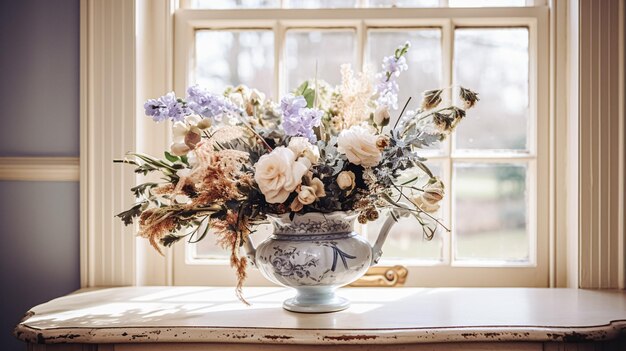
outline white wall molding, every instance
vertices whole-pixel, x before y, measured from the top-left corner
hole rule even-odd
[[[126,227],[114,215],[129,207],[134,201],[129,190],[135,183],[135,176],[131,169],[119,164],[114,164],[113,160],[124,156],[126,152],[136,150],[136,117],[135,1],[117,0],[98,1],[94,0],[81,0],[81,76],[80,80],[81,102],[81,246],[81,286],[100,286],[131,285],[135,283],[135,239],[133,226]]]
[[[79,181],[79,158],[75,157],[0,157],[0,180],[5,181],[9,180],[20,181]]]
[[[130,207],[135,200],[129,189],[145,179],[135,174],[131,166],[113,163],[113,159],[122,158],[129,150],[159,155],[166,149],[169,135],[167,124],[156,124],[144,116],[143,103],[147,98],[161,95],[172,87],[172,40],[173,12],[177,7],[177,0],[81,0],[81,224],[81,282],[83,287],[123,285],[170,285],[172,280],[171,256],[161,257],[144,240],[135,236],[136,226],[126,226],[114,215]]]
[[[579,205],[580,288],[623,288],[624,231],[623,216],[624,180],[623,176],[624,138],[624,110],[623,23],[624,19],[623,2],[619,0],[596,1],[592,0],[580,0],[579,98]]]

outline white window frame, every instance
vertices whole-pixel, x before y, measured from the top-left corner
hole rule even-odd
[[[285,92],[284,83],[279,78],[284,78],[282,61],[286,29],[291,28],[313,28],[354,27],[357,31],[357,53],[364,53],[357,57],[357,69],[361,69],[367,50],[366,46],[367,27],[396,27],[401,28],[438,27],[442,29],[442,52],[444,62],[452,62],[454,27],[495,27],[520,26],[529,28],[529,81],[530,111],[529,122],[536,133],[529,133],[529,154],[517,156],[518,160],[528,160],[527,183],[529,209],[527,227],[528,233],[536,238],[531,250],[535,247],[537,252],[531,252],[531,263],[520,267],[454,263],[450,265],[449,249],[443,264],[425,266],[419,262],[401,261],[409,269],[408,286],[523,286],[546,287],[550,285],[550,243],[551,231],[550,182],[546,181],[550,176],[550,151],[549,66],[549,9],[545,6],[512,8],[482,8],[462,9],[458,8],[386,9],[329,9],[221,10],[179,9],[175,12],[174,25],[174,89],[178,95],[184,95],[186,88],[193,83],[192,71],[194,55],[195,31],[199,29],[254,29],[265,28],[275,31],[275,72],[274,97]],[[180,244],[173,248],[173,285],[231,285],[236,281],[225,260],[188,259],[188,245]],[[257,272],[251,269],[248,285],[272,285]],[[444,171],[445,184],[451,184],[451,163],[449,156],[431,158],[448,159]],[[452,66],[443,71],[443,86],[452,84]],[[486,162],[507,162],[513,158],[487,157]],[[474,161],[485,157],[465,153],[462,158]],[[448,156],[451,146],[449,141],[445,149]],[[460,159],[458,155],[450,155],[456,159]]]

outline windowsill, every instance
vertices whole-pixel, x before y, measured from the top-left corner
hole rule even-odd
[[[281,309],[281,302],[294,293],[284,288],[244,288],[244,294],[252,305],[245,306],[234,297],[234,289],[229,287],[125,287],[101,289],[85,289],[34,307],[17,327],[14,333],[18,338],[29,343],[68,343],[99,344],[147,342],[166,343],[221,343],[328,344],[356,343],[361,344],[397,344],[459,342],[566,342],[614,340],[624,336],[626,329],[626,291],[526,288],[343,288],[339,293],[352,301],[351,307],[345,311],[326,314],[297,314]]]

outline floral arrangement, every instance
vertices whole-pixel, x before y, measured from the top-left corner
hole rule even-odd
[[[266,222],[268,215],[342,211],[356,212],[360,223],[376,220],[382,209],[390,208],[395,219],[400,214],[414,216],[422,226],[424,236],[430,240],[441,223],[434,216],[444,195],[444,183],[429,170],[418,151],[446,138],[478,100],[477,94],[459,86],[458,93],[464,108],[453,106],[440,107],[444,91],[457,88],[436,89],[424,92],[421,108],[408,112],[406,103],[392,127],[388,124],[398,108],[398,76],[408,69],[405,56],[410,48],[408,42],[382,61],[382,71],[374,75],[367,71],[355,73],[349,65],[341,65],[341,84],[335,87],[316,79],[303,82],[297,89],[276,103],[265,98],[262,92],[242,86],[227,88],[222,95],[212,94],[198,86],[190,87],[184,100],[171,92],[157,99],[148,100],[144,105],[146,115],[157,122],[172,121],[173,141],[163,160],[135,152],[118,161],[134,165],[138,174],[157,172],[162,176],[162,182],[146,182],[131,189],[139,202],[118,215],[128,226],[138,219],[139,235],[148,239],[157,251],[183,239],[194,242],[204,239],[210,231],[216,235],[220,244],[230,251],[230,261],[238,277],[237,291],[239,298],[246,275],[247,260],[239,251],[255,229],[255,225]],[[426,176],[404,179],[403,172],[410,169],[420,169]]]

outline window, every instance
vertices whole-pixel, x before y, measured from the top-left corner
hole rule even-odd
[[[382,58],[400,44],[410,40],[409,69],[400,79],[401,102],[413,96],[410,108],[418,105],[422,91],[439,87],[463,85],[480,92],[481,101],[460,126],[454,136],[425,152],[431,167],[447,184],[447,195],[438,215],[453,231],[438,233],[432,241],[425,241],[412,219],[403,219],[393,229],[384,248],[382,264],[403,264],[410,269],[408,285],[433,286],[548,286],[549,199],[548,178],[549,171],[548,54],[548,7],[527,5],[526,0],[358,0],[325,1],[275,0],[231,0],[213,1],[191,0],[175,16],[175,88],[179,93],[195,81],[218,93],[227,85],[245,84],[261,90],[274,99],[295,88],[298,83],[315,75],[333,84],[339,83],[339,64],[350,62],[357,71],[368,65],[377,70]],[[208,239],[198,244],[180,245],[174,253],[174,284],[231,284],[225,257]],[[383,221],[360,230],[373,242]],[[266,227],[252,236],[257,243],[270,232]],[[260,276],[253,273],[249,284],[268,284]],[[484,6],[505,6],[466,9]]]

